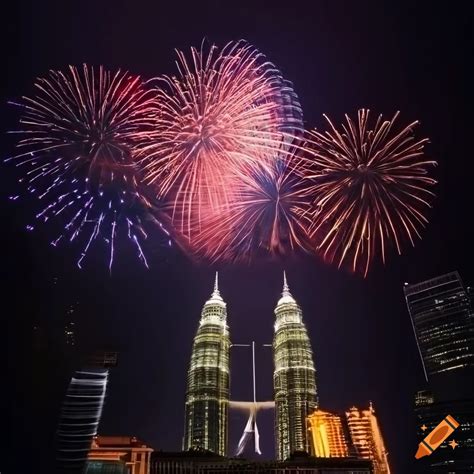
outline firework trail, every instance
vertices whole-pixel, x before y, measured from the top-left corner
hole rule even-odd
[[[220,52],[213,45],[208,52],[192,48],[190,59],[181,51],[177,52],[178,76],[159,78],[157,90],[160,113],[153,136],[153,143],[142,152],[146,182],[158,186],[157,196],[167,198],[172,204],[172,220],[179,231],[190,238],[199,225],[201,216],[211,208],[216,214],[225,209],[238,198],[239,181],[265,167],[270,170],[276,154],[285,149],[303,129],[301,107],[290,83],[284,80],[278,70],[253,47],[244,41],[228,43]]]
[[[300,249],[308,250],[308,221],[306,217],[308,206],[308,194],[299,175],[302,159],[298,156],[302,147],[292,149],[290,154],[285,153],[274,162],[271,168],[261,167],[255,170],[251,174],[240,177],[237,197],[221,212],[216,213],[212,210],[201,219],[200,233],[192,242],[192,246],[196,253],[212,261],[248,261],[257,256],[281,256]]]
[[[63,229],[51,244],[56,245],[63,240],[76,241],[81,237],[83,244],[78,264],[79,268],[90,247],[100,238],[108,247],[110,268],[113,263],[117,233],[124,232],[136,248],[140,260],[147,266],[141,243],[147,236],[143,226],[144,220],[154,219],[149,212],[153,206],[142,191],[137,177],[136,154],[148,142],[156,114],[155,94],[140,78],[121,71],[113,73],[100,66],[97,70],[84,65],[81,70],[71,66],[65,71],[50,71],[47,77],[36,79],[34,97],[24,97],[19,106],[22,112],[19,131],[18,154],[11,158],[24,173],[21,181],[27,182],[27,190],[44,204],[36,216],[36,220],[44,222],[54,218],[59,220]]]
[[[337,263],[339,267],[346,263],[353,271],[360,271],[366,276],[371,262],[378,254],[385,263],[387,248],[393,243],[400,255],[403,241],[408,239],[413,246],[416,237],[420,238],[420,231],[427,223],[426,212],[434,195],[430,188],[436,181],[428,176],[429,168],[437,163],[424,157],[424,149],[427,139],[416,140],[413,133],[416,121],[403,128],[394,130],[398,112],[389,120],[383,120],[381,114],[372,126],[369,125],[369,110],[361,109],[355,122],[348,115],[340,130],[325,116],[330,129],[323,133],[316,131],[311,133],[313,157],[308,161],[305,174],[306,188],[313,199],[312,210],[306,216],[311,219],[310,236],[315,240],[317,250],[326,260]]]

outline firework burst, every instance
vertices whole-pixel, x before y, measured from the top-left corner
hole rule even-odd
[[[379,254],[384,263],[387,249],[392,243],[401,254],[403,240],[409,240],[413,246],[416,238],[420,238],[420,231],[427,223],[426,212],[434,195],[429,188],[436,182],[428,176],[429,168],[437,163],[424,157],[424,149],[427,139],[416,140],[413,131],[417,121],[395,131],[398,111],[391,120],[383,120],[381,114],[372,126],[369,125],[369,110],[361,109],[355,122],[346,115],[346,121],[339,130],[325,115],[330,129],[323,133],[316,131],[311,133],[313,155],[306,172],[306,188],[313,198],[312,210],[307,216],[311,219],[310,234],[315,241],[318,252],[327,260],[336,262],[339,267],[345,263],[354,271],[360,271],[367,275],[370,263]]]
[[[222,212],[211,211],[201,221],[200,234],[192,241],[192,246],[198,254],[212,261],[249,261],[256,256],[281,256],[299,249],[308,249],[307,227],[308,221],[304,216],[307,212],[308,203],[307,192],[304,188],[299,171],[301,160],[298,155],[302,149],[293,147],[289,153],[286,152],[275,161],[271,168],[264,167],[254,170],[251,174],[240,177],[237,195]]]
[[[178,50],[178,76],[159,78],[157,91],[160,111],[151,145],[145,149],[143,162],[147,183],[158,184],[158,195],[172,202],[172,219],[179,230],[190,237],[193,230],[191,222],[198,222],[205,209],[213,209],[217,212],[235,201],[236,180],[255,173],[262,167],[271,168],[275,155],[293,141],[294,136],[302,131],[302,111],[297,98],[290,85],[264,56],[246,42],[231,42],[219,52],[215,46],[211,47],[208,53],[192,48],[190,60]]]
[[[56,245],[63,240],[73,241],[83,239],[82,251],[78,263],[79,267],[92,244],[99,239],[104,241],[109,249],[109,267],[113,263],[117,233],[123,229],[135,246],[143,263],[147,264],[140,242],[147,236],[142,221],[153,217],[149,212],[153,205],[145,196],[137,179],[136,153],[148,142],[155,115],[155,94],[140,78],[121,71],[113,73],[101,67],[94,69],[85,65],[80,69],[71,66],[66,72],[50,71],[48,77],[36,79],[34,97],[24,97],[19,106],[22,112],[19,131],[18,154],[11,158],[25,173],[20,181],[26,182],[28,191],[44,203],[36,216],[37,221],[45,222],[53,218],[60,219],[62,230],[51,244]]]

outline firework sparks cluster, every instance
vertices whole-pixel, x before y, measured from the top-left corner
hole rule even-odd
[[[435,162],[424,157],[425,139],[416,139],[413,131],[417,122],[398,128],[397,113],[390,121],[379,117],[371,123],[368,110],[359,110],[356,120],[348,116],[339,128],[326,117],[328,130],[304,131],[302,108],[292,86],[263,54],[243,40],[222,47],[192,48],[189,55],[177,50],[177,74],[160,76],[146,81],[129,73],[87,66],[52,72],[36,81],[33,95],[15,103],[21,111],[18,151],[10,160],[18,166],[27,190],[42,202],[34,222],[55,222],[54,246],[65,240],[79,243],[79,267],[93,245],[100,241],[107,247],[108,263],[111,268],[118,242],[130,240],[141,261],[148,266],[143,245],[149,234],[171,245],[173,241],[195,258],[211,261],[247,261],[262,255],[279,255],[297,251],[315,253],[327,261],[367,274],[371,262],[379,256],[384,262],[389,248],[393,246],[400,253],[406,240],[413,244],[427,222],[426,212],[432,203],[434,181],[427,173]]]

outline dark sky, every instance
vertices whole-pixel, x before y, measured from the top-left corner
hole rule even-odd
[[[22,0],[2,20],[4,68],[0,118],[3,131],[15,128],[17,115],[5,102],[30,91],[33,79],[49,69],[85,62],[125,68],[146,77],[174,72],[174,49],[199,45],[203,37],[219,45],[244,37],[266,54],[293,83],[301,101],[307,126],[322,126],[323,112],[340,122],[344,113],[363,107],[389,115],[400,109],[402,121],[420,120],[419,133],[432,139],[426,151],[437,162],[437,198],[423,240],[399,257],[392,253],[386,266],[376,266],[365,280],[308,258],[287,262],[263,262],[248,266],[221,266],[221,293],[227,302],[232,342],[272,342],[273,310],[281,290],[283,266],[287,269],[291,290],[301,306],[314,349],[321,408],[341,411],[353,405],[366,406],[372,399],[380,420],[395,474],[409,473],[416,442],[411,418],[413,392],[422,384],[422,372],[402,292],[403,281],[415,282],[457,269],[466,280],[473,282],[472,183],[472,91],[473,15],[466,7],[444,8],[436,2],[371,2],[295,1],[264,7],[262,2],[95,1],[62,2]],[[73,248],[51,249],[46,232],[27,233],[24,229],[32,210],[30,203],[10,203],[6,196],[17,187],[12,168],[2,165],[0,199],[2,217],[2,281],[7,329],[6,360],[10,379],[6,409],[9,444],[1,443],[11,454],[0,456],[1,474],[28,472],[10,460],[24,448],[31,453],[31,465],[44,463],[65,378],[64,356],[52,341],[66,306],[77,301],[78,344],[115,345],[121,349],[120,364],[113,372],[100,433],[137,435],[158,449],[177,450],[181,444],[186,370],[202,304],[212,290],[213,268],[195,265],[175,250],[159,246],[149,249],[151,268],[147,271],[126,251],[109,276],[103,254],[94,253],[83,271],[76,269]],[[232,391],[234,399],[250,398],[250,353],[236,347],[232,361]],[[271,350],[258,348],[259,398],[272,398]],[[273,456],[272,419],[263,415],[261,433],[266,456]],[[41,326],[47,346],[38,359],[32,345],[33,325]],[[235,444],[245,420],[232,414],[231,441]],[[13,140],[2,132],[0,153],[4,158],[13,152]]]

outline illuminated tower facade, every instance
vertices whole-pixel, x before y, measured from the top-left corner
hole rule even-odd
[[[214,290],[210,298],[206,302],[202,310],[198,328],[193,344],[190,366],[188,371],[185,407],[185,425],[183,445],[183,450],[198,449],[208,450],[223,456],[227,455],[229,388],[230,381],[229,372],[229,358],[230,342],[227,321],[226,304],[220,295],[218,287],[218,276],[216,272]]]
[[[404,291],[407,305],[416,337],[426,379],[428,381],[434,376],[441,374],[450,374],[465,369],[474,369],[474,316],[471,306],[472,292],[465,287],[458,272],[452,272],[417,284],[405,284]]]
[[[350,452],[348,440],[344,429],[342,419],[339,415],[320,410],[317,410],[308,417],[309,430],[311,437],[312,454],[316,457],[322,457],[326,458],[333,457],[348,457]]]
[[[83,474],[93,438],[96,434],[101,419],[106,393],[109,372],[109,368],[117,366],[117,352],[110,352],[98,351],[87,356],[80,369],[75,371],[68,386],[65,398],[62,405],[56,436],[56,474]]]
[[[310,441],[306,418],[317,408],[317,398],[315,369],[310,341],[302,317],[302,312],[299,306],[291,294],[284,273],[284,282],[282,295],[275,309],[275,317],[273,347],[274,371],[273,381],[274,385],[276,454],[278,460],[285,460],[293,453],[297,451],[310,451]]]
[[[368,410],[360,410],[353,406],[346,414],[347,422],[352,442],[356,450],[358,457],[365,459],[369,459],[373,462],[374,470],[374,474],[390,474],[390,470],[388,462],[387,453],[383,439],[372,404],[371,403]]]

